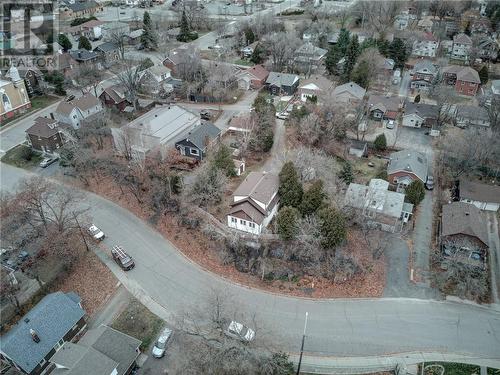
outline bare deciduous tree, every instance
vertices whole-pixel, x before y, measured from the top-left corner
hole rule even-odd
[[[208,164],[203,164],[194,174],[194,182],[189,192],[188,200],[203,206],[207,206],[221,201],[223,195],[226,187],[227,178],[224,172]]]
[[[137,110],[138,98],[138,94],[140,89],[141,83],[142,72],[145,66],[145,61],[143,61],[134,67],[129,63],[127,63],[125,68],[122,72],[117,75],[118,80],[125,89],[126,94],[129,101],[133,105],[135,110]]]
[[[291,33],[281,32],[276,32],[269,35],[265,38],[265,44],[270,54],[272,61],[272,67],[274,71],[281,72],[290,67],[294,58],[294,54],[300,43],[297,37]]]

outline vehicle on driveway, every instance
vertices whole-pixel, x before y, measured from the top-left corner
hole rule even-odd
[[[116,245],[111,249],[112,256],[116,263],[125,271],[133,269],[135,266],[135,264],[132,258],[125,252],[121,246]]]
[[[386,128],[389,129],[394,129],[395,125],[395,124],[394,120],[389,120],[386,125]]]
[[[167,344],[170,339],[172,335],[172,330],[168,328],[164,328],[154,345],[152,351],[152,356],[156,358],[161,358],[164,356],[166,349]]]
[[[28,259],[29,257],[29,253],[23,250],[24,251],[21,251],[18,255],[18,262],[21,263]]]
[[[104,241],[105,235],[102,230],[99,229],[96,225],[92,224],[89,228],[88,230],[89,232],[95,240],[102,241],[103,239]]]
[[[280,112],[276,112],[276,117],[279,119],[285,120],[288,119],[290,114],[288,112],[284,111]]]
[[[206,120],[210,120],[212,116],[210,111],[206,109],[200,111],[200,115],[201,119]]]
[[[45,157],[39,164],[41,168],[45,168],[52,164],[53,163],[58,160],[58,157],[54,157],[56,156],[52,157]]]
[[[237,339],[244,342],[250,342],[254,340],[256,332],[242,324],[235,321],[231,321],[231,322],[226,330],[224,331],[227,336]]]
[[[434,181],[433,176],[428,176],[425,184],[425,188],[429,190],[433,190],[434,186]]]

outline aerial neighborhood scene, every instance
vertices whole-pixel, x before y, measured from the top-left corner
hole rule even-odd
[[[171,374],[244,375],[340,374],[399,375],[500,375],[500,0],[3,0],[0,7],[0,375],[154,375]]]

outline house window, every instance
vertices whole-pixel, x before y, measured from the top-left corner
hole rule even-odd
[[[237,223],[237,219],[233,217],[231,217],[231,222],[233,223]]]
[[[76,119],[78,117],[75,115],[73,115],[73,119]]]
[[[242,225],[246,225],[246,221],[241,219],[240,220],[240,224]]]
[[[39,364],[42,368],[46,362],[47,361],[43,358],[39,363]]]
[[[255,228],[255,223],[251,222],[249,222],[249,227],[251,228]]]
[[[195,155],[197,156],[199,155],[199,151],[197,149],[191,148],[190,151],[191,155]]]

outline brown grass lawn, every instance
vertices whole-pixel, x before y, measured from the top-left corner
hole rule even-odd
[[[143,351],[147,350],[152,342],[154,342],[164,322],[154,314],[150,312],[147,308],[134,298],[130,302],[126,309],[115,319],[111,326],[115,329],[138,339],[142,341],[140,348]]]

